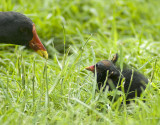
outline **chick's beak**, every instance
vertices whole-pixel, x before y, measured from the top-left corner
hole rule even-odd
[[[91,65],[93,66],[86,67],[85,69],[93,72],[94,74],[95,70],[95,65]]]
[[[35,24],[33,24],[33,30],[32,28],[33,37],[31,41],[29,42],[29,46],[38,53],[38,54],[46,59],[48,59],[48,54],[45,48],[41,42],[36,32]]]

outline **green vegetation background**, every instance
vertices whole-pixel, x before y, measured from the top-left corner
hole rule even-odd
[[[160,0],[0,0],[0,11],[15,11],[20,12],[31,18],[35,24],[39,37],[46,47],[49,54],[49,60],[47,61],[32,51],[19,46],[0,44],[0,124],[22,125],[37,124],[92,124],[105,124],[112,125],[116,124],[125,125],[156,125],[160,124],[160,96],[159,83],[160,79],[159,70],[160,64],[159,59],[160,47]],[[125,63],[147,76],[150,82],[146,90],[140,98],[135,98],[136,102],[129,105],[121,104],[123,96],[116,102],[113,102],[108,99],[110,95],[115,95],[116,91],[110,92],[103,92],[95,93],[96,83],[92,73],[85,71],[84,67],[94,64],[98,61],[105,59],[111,59],[113,54],[118,52],[120,56],[118,63],[122,68]],[[141,101],[145,98],[145,102]]]

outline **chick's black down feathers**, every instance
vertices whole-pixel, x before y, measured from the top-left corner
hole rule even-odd
[[[121,84],[125,85],[124,86],[124,90],[126,94],[127,99],[130,99],[135,97],[135,96],[139,97],[142,92],[146,87],[146,86],[148,83],[148,79],[146,78],[140,73],[134,70],[126,68],[121,72],[120,68],[116,67],[115,63],[117,62],[118,58],[118,54],[115,54],[112,60],[104,60],[99,62],[95,65],[88,67],[85,69],[92,71],[96,76],[97,74],[97,82],[99,91],[103,86],[103,92],[106,88],[106,86],[109,86],[109,90],[113,90],[116,86],[118,89],[118,90],[122,90],[122,88]]]

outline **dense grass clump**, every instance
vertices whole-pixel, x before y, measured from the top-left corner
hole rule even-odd
[[[37,32],[48,51],[49,55],[49,60],[45,60],[35,53],[20,46],[0,44],[0,124],[27,124],[106,124],[110,125],[118,124],[122,125],[126,124],[149,125],[155,125],[160,124],[160,110],[159,106],[160,102],[160,78],[159,74],[160,64],[159,59],[160,47],[160,15],[159,0],[136,0],[132,1],[120,0],[66,0],[68,1],[60,0],[0,0],[0,11],[15,11],[23,13],[32,19],[36,26]],[[120,56],[118,63],[122,69],[124,63],[144,74],[150,80],[147,88],[140,98],[134,98],[135,102],[128,105],[124,104],[125,96],[121,91],[115,91],[95,92],[96,88],[96,80],[91,73],[85,71],[85,67],[94,64],[99,61],[105,59],[111,59],[113,54],[118,52]],[[118,94],[122,96],[115,102],[109,99],[110,96],[114,96]]]

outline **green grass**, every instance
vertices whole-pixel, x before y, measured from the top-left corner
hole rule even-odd
[[[37,124],[92,124],[113,125],[117,124],[124,125],[155,125],[160,124],[160,110],[159,106],[160,102],[160,78],[159,74],[160,64],[159,59],[160,47],[160,15],[159,0],[88,0],[12,0],[0,0],[0,11],[15,11],[23,13],[32,19],[36,26],[37,31],[41,40],[47,48],[49,55],[49,60],[46,61],[34,52],[19,46],[0,44],[0,124],[18,124],[22,125]],[[136,102],[129,105],[121,105],[124,95],[118,101],[114,102],[109,100],[109,95],[115,95],[116,91],[108,92],[95,92],[96,86],[96,82],[92,73],[85,70],[85,67],[94,64],[98,61],[105,59],[111,59],[113,55],[118,52],[120,54],[120,58],[117,63],[123,68],[123,63],[125,63],[147,76],[150,82],[146,90],[140,98],[135,98]],[[141,101],[145,98],[145,102]]]

